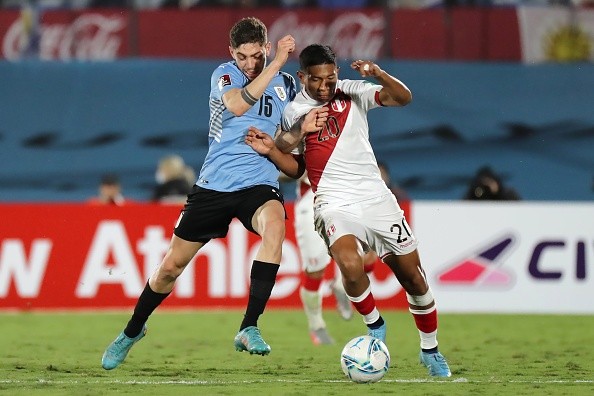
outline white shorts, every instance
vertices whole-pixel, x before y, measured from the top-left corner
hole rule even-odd
[[[300,252],[303,270],[307,272],[316,272],[325,269],[331,261],[331,259],[328,253],[328,249],[323,240],[319,235],[314,226],[314,212],[313,208],[314,194],[310,188],[296,203],[294,210],[295,219],[294,223],[296,239]]]
[[[322,204],[316,205],[314,209],[316,229],[329,248],[340,237],[346,235],[353,235],[359,239],[363,245],[365,251],[374,250],[381,259],[390,253],[398,255],[408,254],[417,248],[418,242],[404,216],[404,212],[400,207],[392,194],[386,194],[366,201],[340,206],[333,206]]]

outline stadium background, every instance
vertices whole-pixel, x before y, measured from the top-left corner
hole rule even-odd
[[[238,17],[256,14],[268,24],[272,41],[289,31],[304,45],[315,40],[333,44],[340,58],[343,78],[349,77],[348,61],[353,58],[371,58],[407,83],[415,94],[413,104],[397,111],[370,112],[371,137],[378,157],[389,165],[394,178],[408,191],[412,201],[405,204],[421,245],[425,265],[431,274],[442,311],[592,313],[594,246],[594,155],[594,10],[586,8],[536,7],[442,7],[426,9],[296,9],[88,10],[44,10],[37,30],[30,28],[28,10],[0,10],[1,57],[0,66],[0,210],[0,307],[10,309],[53,308],[107,308],[131,306],[162,251],[179,208],[142,204],[118,208],[89,207],[83,202],[95,193],[100,175],[111,171],[120,174],[126,195],[138,201],[148,200],[158,158],[175,151],[198,170],[207,148],[209,78],[213,68],[228,57],[228,29]],[[209,248],[166,305],[198,307],[244,306],[248,273],[239,263],[248,263],[257,241],[234,226],[230,236]],[[513,203],[464,203],[460,199],[477,167],[491,164],[524,199]],[[278,307],[298,307],[298,256],[291,232],[285,245],[282,277],[272,304]],[[380,269],[374,282],[382,303],[400,309],[404,303],[398,285]],[[554,298],[559,294],[574,302],[569,308]],[[292,184],[283,186],[289,201],[293,195]],[[284,69],[293,73],[298,67],[293,59]]]

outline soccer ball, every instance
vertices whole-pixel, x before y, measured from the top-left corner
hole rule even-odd
[[[343,371],[348,378],[357,383],[371,383],[376,382],[382,379],[388,370],[390,362],[390,355],[385,343],[378,339],[365,334],[354,338],[346,344],[341,353],[341,366]]]

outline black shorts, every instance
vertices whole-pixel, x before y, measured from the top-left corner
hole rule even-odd
[[[252,218],[256,211],[265,203],[271,200],[280,201],[284,208],[284,199],[281,192],[276,188],[265,184],[233,192],[220,192],[195,186],[189,195],[173,233],[180,238],[189,241],[205,243],[214,238],[224,238],[227,234],[229,225],[234,218],[238,218],[247,230],[257,234],[252,225]]]

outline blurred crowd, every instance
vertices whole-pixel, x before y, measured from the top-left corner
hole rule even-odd
[[[187,196],[192,190],[196,180],[196,174],[193,168],[185,163],[184,159],[176,154],[170,154],[159,159],[155,172],[153,185],[147,198],[139,201],[166,204],[183,205],[186,201]],[[521,196],[514,188],[507,185],[504,181],[508,176],[497,172],[489,165],[483,165],[469,178],[466,191],[460,198],[464,200],[503,201],[516,201],[521,200]],[[87,200],[87,204],[98,205],[110,205],[121,206],[138,202],[139,200],[131,199],[125,195],[123,186],[118,175],[114,173],[107,173],[101,176],[97,189],[97,194]],[[380,160],[378,164],[382,178],[399,202],[405,202],[413,199],[402,185],[392,176],[387,164]],[[281,184],[281,190],[286,191],[293,188],[294,179],[280,178]],[[282,186],[287,183],[292,187]]]
[[[0,8],[20,8],[27,5],[34,5],[44,8],[64,8],[73,9],[96,8],[124,8],[143,9],[174,8],[187,9],[201,7],[234,7],[241,8],[274,7],[288,8],[297,7],[348,8],[377,7],[402,8],[421,8],[445,6],[503,6],[526,5],[576,5],[581,6],[594,5],[594,0],[0,0]]]
[[[196,175],[194,170],[191,166],[187,165],[182,157],[176,154],[171,154],[161,158],[158,162],[155,174],[155,182],[151,189],[150,197],[147,197],[146,202],[150,202],[164,204],[176,204],[183,205],[192,189],[196,179]],[[107,173],[101,176],[97,189],[97,195],[89,198],[86,202],[93,205],[110,205],[121,206],[137,202],[125,196],[123,185],[118,175],[113,173]]]

